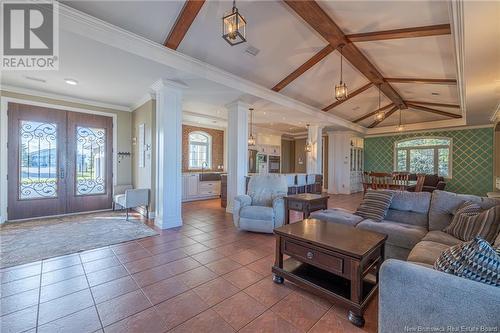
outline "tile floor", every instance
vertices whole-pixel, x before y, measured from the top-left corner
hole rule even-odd
[[[306,292],[289,282],[279,286],[272,282],[271,271],[274,255],[274,236],[235,230],[230,215],[220,208],[220,200],[185,203],[183,209],[184,226],[175,230],[164,230],[157,236],[0,270],[1,278],[0,332],[167,332],[298,332],[377,332],[377,298],[371,302],[365,315],[366,325],[362,330],[355,327],[346,320],[347,310]],[[353,210],[361,199],[360,195],[332,196],[329,205]],[[300,219],[297,213],[292,219]]]

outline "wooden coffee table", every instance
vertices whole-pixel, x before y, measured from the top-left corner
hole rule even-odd
[[[272,269],[274,282],[283,283],[285,278],[310,291],[334,302],[349,307],[348,319],[355,325],[360,327],[364,325],[363,313],[367,305],[378,289],[378,273],[384,257],[384,243],[388,236],[374,232],[355,228],[350,226],[313,219],[306,219],[300,222],[286,225],[274,230],[276,237],[276,254],[275,263]],[[291,258],[283,260],[285,254]]]
[[[291,195],[284,197],[285,207],[285,217],[284,224],[289,224],[289,214],[290,210],[301,211],[303,214],[303,218],[305,219],[309,218],[310,213],[318,210],[327,209],[327,204],[329,196],[325,194],[318,194],[305,193],[299,194]]]

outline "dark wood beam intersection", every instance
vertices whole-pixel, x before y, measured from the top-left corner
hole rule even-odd
[[[298,68],[273,87],[272,90],[277,92],[281,90],[297,78],[323,59],[328,55],[336,49],[329,44],[328,45],[312,57]]]
[[[432,36],[441,35],[446,35],[451,34],[451,29],[449,24],[440,24],[442,25],[437,25],[418,27],[407,28],[390,30],[362,33],[352,34],[345,36],[352,42],[361,42],[370,41],[385,40],[394,39],[411,38]]]
[[[380,120],[376,120],[371,124],[367,127],[369,128],[373,128],[375,127],[388,118],[395,112],[398,110],[399,110],[399,108],[398,106],[394,106],[391,110],[386,113],[384,118]]]
[[[457,81],[454,79],[440,79],[418,78],[385,78],[386,81],[392,83],[406,83],[427,84],[431,84],[450,85],[456,85]]]
[[[434,109],[418,105],[408,103],[408,106],[413,109],[421,110],[422,111],[436,114],[452,118],[461,118],[463,117],[459,114],[452,113]]]
[[[186,1],[173,27],[164,43],[165,46],[174,50],[178,48],[185,35],[199,12],[204,4],[205,0],[186,0]]]
[[[346,99],[338,101],[335,102],[322,109],[322,110],[326,112],[339,105],[349,100],[359,94],[370,88],[373,84],[371,82],[354,91],[350,93],[348,93],[348,97]]]
[[[315,1],[291,0],[284,0],[286,4],[300,16],[306,22],[324,38],[332,47],[337,48],[340,44],[345,44],[342,51],[345,58],[366,77],[374,84],[379,85],[382,92],[396,105],[401,108],[407,108],[402,98],[390,84],[386,82],[381,74],[375,67],[354,44],[350,42],[342,31],[328,15]]]
[[[361,117],[353,121],[355,123],[357,123],[365,119],[373,116],[378,113],[378,112],[383,111],[389,108],[394,106],[394,104],[392,103],[390,104],[389,104],[376,110],[364,115]]]

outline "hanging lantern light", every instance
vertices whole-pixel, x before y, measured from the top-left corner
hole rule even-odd
[[[405,128],[402,121],[402,109],[400,109],[399,112],[399,123],[397,129],[400,133],[401,132],[405,130]]]
[[[340,83],[336,85],[335,86],[335,97],[338,101],[346,99],[348,97],[348,93],[346,85],[343,81],[343,66],[342,68],[343,62],[343,57],[342,50],[344,46],[344,44],[343,44],[339,46],[340,50]]]
[[[248,138],[248,146],[255,146],[256,142],[256,140],[254,136],[253,135],[253,113],[254,109],[252,108],[250,108],[250,134]]]
[[[306,125],[308,132],[307,130],[308,134],[308,139],[306,141],[305,148],[305,152],[312,152],[312,145],[310,141],[309,140],[309,124]]]
[[[223,32],[222,37],[226,41],[232,46],[246,42],[246,22],[244,18],[240,15],[236,6],[235,5],[235,0],[233,0],[233,6],[231,12],[225,14],[222,19],[223,28]]]
[[[380,85],[379,83],[378,90],[378,111],[375,115],[375,120],[380,121],[382,121],[385,117],[385,112],[381,110],[381,94]]]

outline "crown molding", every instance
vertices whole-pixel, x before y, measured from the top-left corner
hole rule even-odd
[[[142,97],[134,103],[132,105],[130,108],[130,111],[134,111],[136,110],[143,105],[151,100],[156,100],[156,94],[153,92],[149,92],[151,93],[147,93]]]
[[[378,137],[390,136],[399,135],[403,135],[417,133],[433,132],[450,131],[468,130],[473,129],[489,128],[493,128],[495,124],[489,124],[485,125],[478,125],[466,126],[462,126],[443,128],[430,129],[412,130],[406,130],[402,132],[397,131],[397,132],[386,133],[376,134],[370,134],[365,136],[365,138]]]
[[[326,113],[318,109],[248,80],[171,49],[91,16],[70,7],[61,3],[59,8],[60,18],[60,29],[74,33],[139,56],[175,69],[187,74],[202,78],[240,91],[244,94],[249,94],[257,97],[300,112],[314,118],[319,122],[333,125],[335,124],[364,134],[365,128],[335,115]]]
[[[38,90],[31,89],[8,85],[3,84],[1,87],[1,91],[9,92],[14,93],[28,95],[36,97],[45,98],[67,102],[74,103],[83,104],[91,106],[119,111],[130,112],[134,110],[126,106],[114,104],[106,103],[98,101],[88,99],[84,99],[66,95],[51,93]]]
[[[450,24],[452,32],[452,36],[456,61],[457,79],[457,87],[461,109],[462,117],[466,122],[466,96],[465,73],[465,35],[464,30],[465,26],[464,21],[464,0],[454,0],[449,2],[449,6]]]
[[[490,118],[491,123],[492,122],[495,122],[500,121],[500,103],[499,101],[495,110]]]

